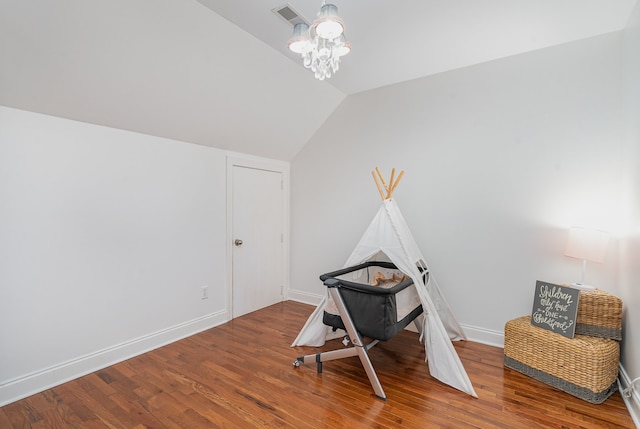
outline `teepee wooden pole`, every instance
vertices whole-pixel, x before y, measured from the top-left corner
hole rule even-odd
[[[378,190],[383,201],[391,198],[394,191],[402,178],[404,174],[404,171],[400,171],[399,175],[396,178],[396,169],[392,168],[389,184],[388,185],[384,177],[378,166],[371,173],[376,184]]]
[[[396,180],[393,184],[389,193],[389,198],[391,198],[391,195],[399,183],[402,178],[404,174],[404,171],[401,171]]]
[[[376,167],[376,171],[385,190],[387,189],[387,185],[383,175],[380,170],[379,167]]]
[[[375,171],[373,171],[371,172],[382,199],[384,202],[385,196],[382,187],[379,181]]]
[[[386,198],[389,199],[391,198],[393,189],[393,185],[395,177],[395,168],[392,168],[392,170],[388,187],[387,188],[387,194]]]

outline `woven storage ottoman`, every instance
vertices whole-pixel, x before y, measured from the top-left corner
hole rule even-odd
[[[575,333],[578,334],[620,340],[622,339],[622,302],[620,298],[601,290],[581,290],[579,299]]]
[[[532,325],[529,316],[524,316],[505,323],[504,364],[508,367],[558,389],[594,404],[602,403],[617,390],[617,383],[619,356],[619,342],[610,339],[581,335],[577,335],[572,339]]]

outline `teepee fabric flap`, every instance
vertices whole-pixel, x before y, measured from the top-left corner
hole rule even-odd
[[[330,328],[323,323],[322,319],[327,300],[326,295],[310,316],[294,341],[291,346],[301,346],[303,345],[317,347],[324,345],[326,340],[327,334]]]

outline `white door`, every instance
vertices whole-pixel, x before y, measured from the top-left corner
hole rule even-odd
[[[233,243],[232,266],[232,316],[237,317],[283,300],[283,197],[283,173],[234,165],[232,179],[232,237]]]

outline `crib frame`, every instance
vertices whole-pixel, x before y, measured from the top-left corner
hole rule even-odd
[[[385,268],[398,269],[394,264],[386,262],[370,262],[347,268],[320,276],[337,308],[340,318],[348,336],[342,341],[346,346],[350,340],[352,347],[300,356],[293,363],[294,367],[299,367],[301,364],[315,362],[317,366],[317,372],[322,374],[322,364],[329,361],[351,357],[358,356],[365,371],[375,394],[378,398],[386,401],[386,395],[378,378],[369,356],[368,351],[380,342],[390,339],[389,334],[385,331],[380,338],[371,338],[370,342],[365,342],[343,298],[342,290],[346,289],[372,295],[387,296],[392,295],[412,285],[413,281],[409,279],[398,284],[390,289],[383,289],[372,286],[340,280],[334,277],[371,266],[379,266]],[[422,313],[422,307],[419,306],[406,316],[399,327],[400,330],[413,321]],[[391,337],[398,333],[394,332]],[[417,322],[416,327],[420,328]]]

